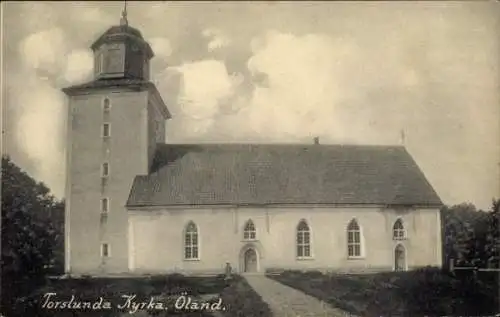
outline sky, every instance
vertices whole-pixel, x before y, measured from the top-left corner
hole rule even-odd
[[[229,142],[280,143],[311,143],[316,135],[322,144],[404,144],[445,204],[474,203],[478,208],[488,209],[494,197],[500,197],[500,80],[499,57],[500,1],[471,2],[213,2],[131,2],[127,4],[129,25],[139,29],[156,54],[152,62],[152,77],[174,117],[167,122],[166,141],[173,143]],[[46,183],[57,197],[63,197],[65,165],[63,132],[66,113],[66,99],[60,88],[92,80],[92,42],[109,27],[119,23],[123,2],[2,2],[2,97],[3,151],[32,176]]]

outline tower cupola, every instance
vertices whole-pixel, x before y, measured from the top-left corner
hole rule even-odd
[[[138,29],[132,27],[128,24],[126,6],[122,13],[120,25],[112,26],[91,45],[94,55],[94,73],[95,79],[116,79],[123,78],[149,80],[150,72],[150,61],[154,54],[150,46],[144,39],[141,33]]]

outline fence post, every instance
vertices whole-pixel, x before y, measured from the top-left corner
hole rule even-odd
[[[449,265],[449,271],[452,273],[454,273],[454,259],[452,258],[450,258]]]

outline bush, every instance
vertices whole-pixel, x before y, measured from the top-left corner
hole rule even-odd
[[[287,271],[280,275],[273,275],[269,277],[333,305],[350,313],[363,316],[407,316],[482,315],[497,313],[499,308],[498,291],[498,273],[492,274],[488,272],[479,272],[476,279],[472,273],[465,273],[459,278],[437,268],[428,267],[408,272],[394,272],[359,275],[344,275],[340,274],[320,275],[316,272],[308,273],[302,273],[295,271]]]

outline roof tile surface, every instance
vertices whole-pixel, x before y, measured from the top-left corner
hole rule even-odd
[[[209,144],[198,145],[159,144],[150,175],[136,176],[126,206],[147,206],[231,204],[238,205],[295,204],[357,204],[408,205],[433,206],[442,204],[438,196],[408,152],[401,146],[317,145],[277,144]]]

